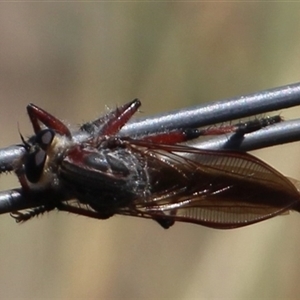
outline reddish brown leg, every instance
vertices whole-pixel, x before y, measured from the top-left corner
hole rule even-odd
[[[114,135],[118,133],[120,129],[124,126],[137,110],[140,107],[141,103],[138,99],[134,99],[134,100],[122,106],[117,108],[114,112],[110,113],[106,118],[105,123],[99,134],[104,135]],[[97,122],[98,120],[102,120],[102,118],[99,119],[94,122]]]
[[[146,135],[140,138],[140,140],[154,142],[152,143],[166,144],[171,145],[173,144],[185,142],[196,138],[200,136],[211,135],[218,135],[227,133],[231,133],[236,131],[236,127],[233,125],[228,125],[230,126],[225,126],[209,128],[201,130],[195,129],[184,129],[172,130],[167,132],[151,134],[152,135]]]
[[[122,106],[118,107],[113,111],[112,111],[105,115],[100,117],[97,119],[91,122],[86,123],[82,125],[81,130],[83,130],[92,133],[100,129],[101,129],[101,133],[102,135],[102,130],[106,130],[106,127],[108,127],[120,117],[120,115],[127,114],[129,109],[129,111],[131,111],[133,107],[133,112],[131,112],[128,118],[123,121],[124,122],[125,122],[122,126],[126,123],[135,112],[140,105],[140,103],[138,99],[134,99],[133,101]],[[105,129],[104,129],[100,127],[104,125]],[[135,109],[134,106],[138,106]],[[108,123],[110,124],[105,124]]]
[[[29,115],[33,128],[35,133],[38,133],[41,129],[39,122],[43,123],[47,127],[52,129],[59,133],[59,134],[64,135],[71,137],[71,134],[68,128],[59,120],[47,112],[33,104],[29,104],[27,107],[27,111]]]
[[[207,128],[201,130],[195,129],[184,129],[172,130],[168,132],[158,133],[143,136],[139,140],[145,141],[149,141],[154,143],[165,144],[169,145],[184,142],[196,138],[200,136],[213,135],[219,135],[229,133],[234,133],[238,134],[242,136],[245,134],[258,130],[262,128],[282,121],[282,118],[279,116],[273,116],[260,119],[253,120],[243,123],[234,124],[230,125],[215,126]]]
[[[183,130],[174,130],[167,132],[162,133],[158,133],[142,137],[141,140],[161,144],[166,144],[170,145],[183,142],[199,137],[202,133],[197,129],[187,129]]]

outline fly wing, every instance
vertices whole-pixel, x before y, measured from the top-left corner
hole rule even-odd
[[[146,147],[144,153],[148,157],[149,175],[149,180],[151,188],[151,194],[147,199],[139,198],[134,203],[135,207],[130,214],[144,217],[150,217],[154,219],[163,219],[194,223],[220,229],[240,227],[261,221],[283,213],[291,209],[298,209],[300,196],[295,186],[285,177],[277,171],[260,160],[246,153],[219,151],[213,151],[201,150],[179,145],[156,145],[138,141],[134,143],[140,147]],[[129,214],[125,209],[119,213]]]

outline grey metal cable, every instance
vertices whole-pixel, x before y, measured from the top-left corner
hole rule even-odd
[[[170,112],[135,120],[125,125],[121,130],[121,134],[131,136],[171,129],[182,128],[196,128],[209,125],[250,116],[300,105],[300,83],[296,83],[247,95],[196,106],[181,109]]]

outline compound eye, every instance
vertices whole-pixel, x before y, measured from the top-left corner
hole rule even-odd
[[[37,183],[41,177],[44,167],[46,159],[46,152],[39,148],[32,152],[28,154],[27,160],[25,164],[25,173],[28,180],[32,183]]]
[[[37,143],[43,150],[47,150],[48,146],[51,145],[52,142],[55,135],[55,133],[53,130],[49,129],[43,129],[45,130],[41,130],[36,136],[35,139],[35,143]]]

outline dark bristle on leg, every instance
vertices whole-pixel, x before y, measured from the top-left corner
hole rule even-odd
[[[23,223],[27,221],[36,216],[41,215],[54,209],[55,209],[55,205],[53,204],[47,204],[49,205],[45,205],[37,207],[31,210],[26,211],[23,213],[17,211],[10,214],[15,220],[18,223]]]
[[[199,135],[207,136],[208,135],[219,135],[229,133],[234,133],[240,136],[242,136],[245,134],[253,132],[261,129],[270,125],[278,123],[282,121],[283,121],[282,117],[278,115],[275,116],[262,118],[260,119],[251,120],[246,122],[242,122],[230,125],[224,125],[211,127],[200,130],[199,131]]]

